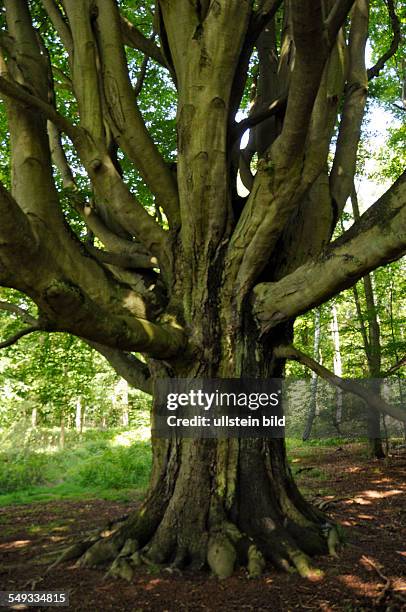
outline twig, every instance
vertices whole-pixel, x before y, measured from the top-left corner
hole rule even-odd
[[[384,585],[380,592],[376,598],[376,603],[381,604],[386,597],[388,593],[392,588],[392,583],[391,579],[384,575],[378,567],[374,561],[367,557],[368,556],[363,555],[360,559],[367,563],[373,568],[384,583]]]

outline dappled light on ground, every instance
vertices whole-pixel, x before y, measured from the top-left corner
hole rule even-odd
[[[130,583],[108,579],[103,581],[104,570],[86,569],[79,570],[76,563],[68,562],[44,575],[45,568],[53,562],[58,551],[81,537],[86,530],[104,527],[109,519],[124,515],[134,507],[134,502],[123,503],[93,499],[50,502],[0,509],[0,580],[3,588],[14,588],[31,580],[41,579],[37,588],[54,590],[68,588],[77,611],[89,612],[95,610],[132,612],[136,609],[158,612],[176,612],[183,609],[197,611],[247,610],[281,612],[289,610],[324,610],[330,612],[346,610],[380,610],[392,604],[394,612],[401,609],[406,593],[404,574],[406,565],[405,532],[406,491],[404,459],[391,460],[378,468],[365,457],[358,446],[350,446],[337,453],[334,448],[313,448],[312,452],[301,453],[299,465],[310,469],[297,474],[299,485],[316,504],[327,504],[324,510],[329,518],[345,527],[346,545],[339,552],[339,558],[324,557],[316,559],[314,563],[325,575],[312,582],[302,579],[297,574],[285,575],[270,567],[261,579],[248,580],[243,568],[229,579],[220,582],[205,572],[194,573],[142,567]],[[367,501],[368,505],[357,503],[357,499]],[[298,459],[292,449],[290,459]],[[27,544],[18,546],[19,541]]]

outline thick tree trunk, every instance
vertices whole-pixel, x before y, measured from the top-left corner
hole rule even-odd
[[[309,505],[299,491],[294,481],[287,460],[284,439],[153,439],[153,466],[149,490],[141,510],[135,512],[114,533],[90,546],[79,562],[91,566],[113,561],[110,573],[124,577],[132,576],[133,566],[142,562],[167,565],[202,567],[206,565],[219,577],[229,576],[237,564],[246,565],[251,576],[260,575],[267,560],[288,571],[294,568],[303,576],[315,573],[310,562],[310,556],[334,551],[338,540],[336,530],[319,511]],[[245,359],[240,375],[262,377],[266,369],[269,375],[281,376],[281,365],[271,359],[258,361]],[[212,370],[211,364],[193,363],[188,378]],[[245,348],[237,347],[246,358],[250,353],[246,337]],[[230,376],[229,368],[221,363],[216,367]]]

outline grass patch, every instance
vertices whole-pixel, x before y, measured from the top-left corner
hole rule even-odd
[[[151,465],[151,446],[143,431],[141,437],[139,428],[135,430],[112,429],[108,431],[87,430],[81,437],[75,432],[67,433],[65,449],[60,449],[55,441],[53,432],[46,429],[31,431],[24,437],[24,444],[18,445],[22,433],[19,429],[14,445],[9,431],[0,440],[0,506],[81,498],[98,498],[119,501],[128,501],[140,497],[148,484]],[[26,443],[27,438],[31,440],[31,444]]]

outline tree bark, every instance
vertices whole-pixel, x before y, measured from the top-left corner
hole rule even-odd
[[[153,439],[153,465],[150,485],[147,497],[139,511],[135,512],[114,533],[90,546],[79,562],[87,567],[113,561],[110,571],[116,575],[127,575],[138,561],[182,567],[189,565],[198,569],[207,564],[216,575],[222,578],[230,575],[238,564],[245,565],[252,576],[260,575],[268,559],[280,568],[288,571],[294,568],[303,576],[315,575],[318,571],[311,565],[310,556],[334,551],[334,546],[329,545],[335,529],[320,512],[310,506],[297,488],[287,461],[284,439]],[[245,351],[241,375],[265,376],[263,365],[255,367],[255,359],[247,360]],[[211,364],[195,363],[182,375],[193,377],[213,368]],[[280,363],[270,359],[269,375],[281,374]]]

